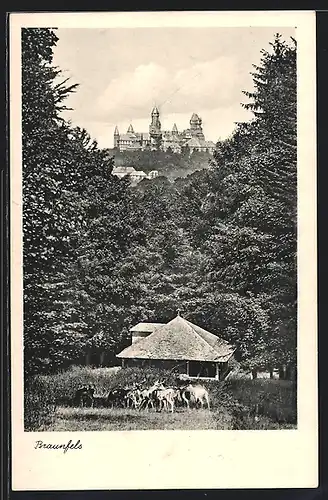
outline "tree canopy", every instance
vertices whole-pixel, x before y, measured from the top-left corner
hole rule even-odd
[[[112,159],[107,150],[101,150],[84,129],[73,127],[61,117],[66,97],[79,88],[62,78],[60,70],[52,65],[52,51],[58,40],[54,29],[29,29],[22,31],[23,135],[24,322],[25,370],[27,374],[48,370],[55,370],[82,359],[89,352],[108,353],[107,362],[115,362],[115,354],[129,343],[129,328],[139,321],[169,321],[180,308],[183,315],[238,346],[242,363],[249,368],[296,363],[297,253],[296,240],[297,218],[296,117],[296,44],[292,39],[289,44],[276,35],[269,51],[263,50],[261,61],[253,70],[254,90],[243,92],[249,101],[243,105],[255,115],[249,122],[237,124],[230,138],[218,142],[214,156],[203,170],[204,158],[157,152],[138,153],[138,168],[159,170],[165,177],[144,181],[134,189],[127,179],[119,179],[111,174],[115,162],[135,162],[137,156]],[[177,166],[182,176],[169,175]]]

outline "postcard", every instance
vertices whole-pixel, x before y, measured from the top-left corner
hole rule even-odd
[[[315,13],[310,11],[200,12],[18,13],[10,14],[10,128],[12,464],[12,490],[65,490],[273,488],[306,488],[318,486],[317,318],[316,273],[316,89]]]

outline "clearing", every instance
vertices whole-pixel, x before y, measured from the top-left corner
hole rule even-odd
[[[225,408],[212,410],[202,409],[180,409],[172,414],[169,412],[157,412],[154,410],[141,410],[118,408],[81,408],[59,407],[54,415],[50,424],[48,424],[44,430],[49,431],[64,431],[69,432],[80,431],[115,431],[138,430],[228,430],[236,429],[232,415]],[[248,423],[248,428],[259,429],[292,429],[296,426],[285,424],[282,426],[263,417],[257,422],[252,419],[251,428]]]
[[[59,407],[54,415],[52,423],[47,427],[46,431],[113,431],[136,430],[148,430],[152,429],[163,430],[181,430],[230,429],[232,425],[232,418],[227,412],[218,410],[212,411],[205,409],[184,409],[173,413],[167,412],[157,412],[154,410],[141,410],[118,408],[81,408]]]

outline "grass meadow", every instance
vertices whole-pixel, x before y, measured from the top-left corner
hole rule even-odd
[[[77,408],[71,405],[76,389],[82,385],[91,383],[96,386],[96,396],[106,396],[111,389],[129,387],[134,382],[149,386],[157,379],[164,380],[167,386],[176,384],[175,374],[151,369],[125,368],[101,368],[79,367],[75,366],[67,370],[53,375],[37,375],[25,387],[24,423],[26,431],[104,431],[149,430],[155,429],[162,430],[247,430],[296,429],[297,418],[296,405],[296,389],[294,383],[290,381],[263,379],[254,380],[200,381],[209,391],[212,409],[178,408],[173,414],[168,412],[157,412],[151,409],[141,411],[128,408]],[[261,404],[261,413],[256,419],[253,411],[256,404]]]

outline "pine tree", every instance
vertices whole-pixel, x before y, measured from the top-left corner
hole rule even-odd
[[[86,163],[88,152],[85,133],[72,130],[70,126],[62,120],[60,113],[65,109],[64,101],[69,94],[77,89],[77,85],[68,85],[66,80],[61,80],[61,71],[52,65],[52,51],[58,39],[53,29],[22,29],[22,120],[23,142],[23,251],[24,277],[24,330],[25,374],[29,375],[41,370],[48,370],[63,366],[80,355],[86,335],[86,325],[80,314],[82,300],[78,283],[74,271],[74,255],[77,236],[83,223],[77,197],[79,184],[85,173],[79,162],[82,158],[82,166]]]
[[[262,50],[262,58],[259,66],[255,66],[255,70],[252,74],[255,88],[253,92],[243,92],[246,96],[250,98],[252,102],[242,105],[247,109],[252,111],[255,116],[256,131],[259,135],[256,144],[256,150],[265,153],[265,165],[261,164],[262,172],[258,172],[262,187],[267,191],[270,196],[283,201],[286,206],[290,211],[290,215],[295,217],[296,197],[296,180],[297,120],[296,65],[296,42],[292,38],[292,46],[281,40],[281,35],[277,34],[271,44],[272,52]]]
[[[296,46],[286,44],[278,34],[271,45],[272,51],[262,51],[262,60],[253,73],[254,92],[244,92],[252,101],[244,106],[254,112],[254,119],[250,122],[238,124],[230,139],[218,143],[210,171],[197,176],[183,189],[181,199],[185,219],[191,227],[191,238],[204,252],[204,264],[200,271],[205,278],[201,292],[202,298],[197,306],[198,314],[204,309],[212,327],[220,327],[230,340],[238,343],[246,359],[258,364],[295,363],[296,356]],[[235,305],[231,308],[224,308],[225,303]],[[220,306],[225,312],[224,316],[219,313]],[[264,320],[258,323],[256,316]]]

